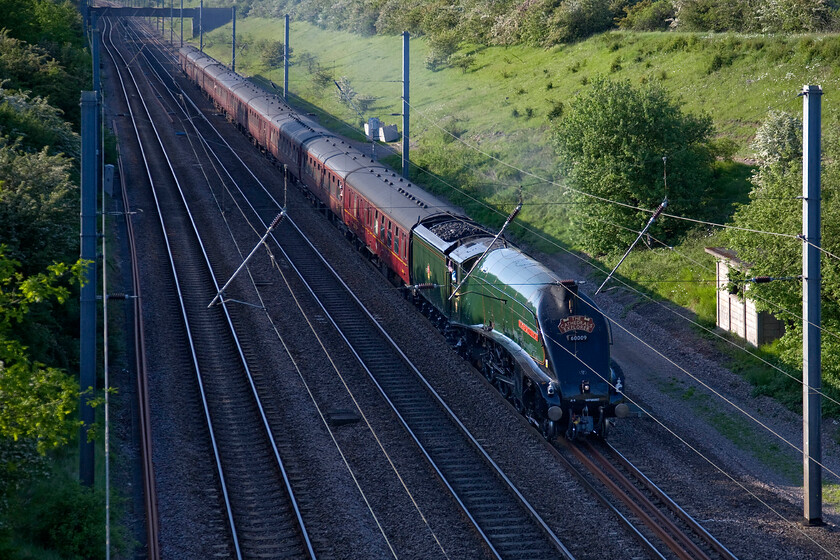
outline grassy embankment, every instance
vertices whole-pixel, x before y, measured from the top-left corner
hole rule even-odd
[[[412,161],[445,178],[445,183],[413,170],[414,178],[463,206],[478,219],[497,226],[515,203],[517,186],[522,184],[525,208],[516,221],[539,234],[510,229],[534,249],[551,253],[575,248],[568,245],[567,205],[550,142],[551,123],[598,74],[637,83],[657,79],[681,102],[685,112],[711,114],[719,137],[734,142],[735,160],[718,163],[717,179],[724,184],[728,199],[719,201],[718,223],[727,223],[736,205],[747,201],[751,137],[770,109],[783,110],[801,117],[802,102],[797,96],[803,84],[821,84],[825,91],[822,128],[837,126],[840,114],[829,100],[840,84],[834,65],[840,58],[840,39],[836,36],[775,37],[701,34],[613,32],[577,44],[546,49],[523,47],[466,47],[460,53],[474,56],[468,69],[448,68],[432,71],[423,66],[428,50],[423,38],[411,40]],[[291,23],[293,65],[290,72],[290,99],[333,130],[361,140],[361,120],[354,109],[340,102],[332,80],[346,77],[358,95],[373,98],[364,116],[378,116],[386,122],[400,124],[401,100],[402,39],[398,37],[365,37],[324,30],[302,23]],[[714,261],[702,248],[721,244],[718,228],[700,227],[673,249],[652,244],[653,250],[634,252],[622,266],[619,273],[635,287],[690,309],[702,325],[715,324]],[[260,48],[266,41],[283,41],[282,20],[247,18],[237,22],[237,70],[258,79],[282,83],[282,68],[268,68],[260,61]],[[800,386],[742,353],[736,351],[734,366],[760,390],[791,404],[801,393]],[[205,36],[206,51],[226,64],[230,62],[230,29],[230,25]],[[595,264],[609,271],[619,256],[611,256]],[[455,136],[477,148],[466,147],[453,140]],[[762,351],[772,359],[773,347]],[[388,160],[398,168],[399,157]]]
[[[540,250],[552,251],[567,238],[562,178],[557,176],[550,142],[551,110],[564,110],[595,74],[633,81],[658,80],[682,102],[685,112],[705,112],[713,116],[719,136],[735,142],[737,162],[720,162],[719,179],[726,182],[732,203],[745,202],[750,168],[744,162],[750,158],[749,141],[770,108],[801,114],[798,93],[804,83],[820,83],[827,93],[837,88],[838,78],[830,63],[840,58],[840,40],[836,37],[750,37],[730,35],[655,33],[608,33],[582,43],[545,50],[526,47],[475,47],[461,50],[475,57],[469,69],[446,68],[433,72],[423,66],[428,49],[422,38],[411,40],[412,158],[442,177],[460,179],[454,187],[438,184],[437,188],[486,221],[500,221],[516,200],[516,187],[522,184],[526,206],[518,220],[542,232],[549,240],[526,239]],[[378,116],[388,123],[400,124],[401,100],[401,37],[365,37],[324,30],[299,22],[290,26],[294,61],[310,57],[315,63],[293,65],[290,74],[290,94],[308,111],[339,132],[359,138],[361,120],[354,109],[339,102],[335,84],[316,85],[315,75],[319,68],[335,80],[346,76],[357,94],[374,98],[365,116]],[[716,242],[714,233],[702,229],[671,251],[665,248],[632,256],[621,268],[623,275],[645,288],[692,310],[706,323],[714,320],[713,260],[701,249]],[[242,73],[282,83],[282,68],[268,68],[259,61],[259,42],[283,40],[282,21],[248,17],[239,21],[237,67]],[[230,63],[230,26],[206,34],[205,50],[223,62]],[[826,102],[823,127],[837,125],[838,113]],[[463,192],[492,204],[497,212],[466,203]],[[458,145],[443,128],[484,152]],[[727,222],[733,204],[723,204],[719,222]],[[614,264],[608,257],[603,266]],[[488,154],[505,163],[494,162]]]

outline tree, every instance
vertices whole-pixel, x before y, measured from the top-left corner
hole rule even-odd
[[[285,44],[281,41],[268,41],[261,46],[260,53],[260,61],[268,68],[278,67],[283,65],[285,56],[284,50]]]
[[[627,81],[610,81],[602,77],[594,79],[587,91],[573,101],[556,127],[553,138],[569,186],[574,190],[570,196],[577,204],[571,216],[576,241],[586,250],[596,254],[615,252],[627,247],[650,217],[650,213],[635,208],[653,210],[667,195],[670,201],[669,212],[699,218],[704,216],[702,209],[714,194],[709,192],[714,154],[710,140],[713,130],[711,117],[686,115],[659,84],[651,83],[636,88]],[[688,229],[686,222],[662,219],[655,224],[650,233],[673,238]],[[664,177],[663,157],[667,157],[667,189]],[[626,207],[603,199],[631,206]],[[581,193],[589,193],[598,199]]]
[[[667,29],[675,15],[674,6],[672,0],[643,0],[640,2],[623,8],[626,16],[618,22],[620,28],[638,31],[654,31]]]
[[[44,270],[50,263],[68,261],[77,250],[78,218],[74,218],[74,212],[78,207],[77,188],[71,179],[72,160],[62,155],[50,155],[47,148],[37,153],[22,152],[17,144],[0,135],[0,244],[6,244],[6,255],[25,264],[24,272],[28,274]]]
[[[764,32],[784,32],[788,33],[807,32],[826,30],[831,22],[834,11],[829,0],[771,0],[759,4],[757,8],[757,18]]]
[[[75,425],[71,415],[75,410],[79,395],[77,383],[63,371],[32,361],[18,338],[18,330],[34,305],[50,299],[63,304],[70,295],[69,284],[80,281],[83,268],[81,263],[71,266],[61,264],[51,265],[46,272],[28,276],[19,272],[20,264],[4,255],[4,248],[0,245],[0,438],[35,441],[40,452],[66,444]]]
[[[0,28],[0,75],[3,79],[3,88],[19,91],[30,90],[34,95],[44,97],[54,106],[62,110],[66,119],[77,122],[80,117],[79,102],[79,93],[90,81],[89,58],[84,65],[67,69],[42,48],[28,44],[11,36],[8,30]],[[73,56],[72,51],[68,51],[67,57],[72,59],[75,64],[80,64],[84,57]]]
[[[758,31],[759,27],[756,18],[756,8],[760,1],[756,0],[680,0],[677,4],[677,20],[679,29],[689,31],[740,32]]]
[[[459,55],[457,54],[451,57],[451,65],[456,68],[460,68],[464,74],[468,71],[475,61],[475,56],[472,54],[463,54]]]
[[[559,5],[549,19],[549,32],[546,44],[564,43],[582,40],[596,33],[607,30],[613,26],[614,14],[610,8],[611,0],[567,0]]]
[[[33,96],[27,91],[20,92],[4,89],[0,81],[0,136],[7,136],[18,141],[20,146],[31,152],[39,152],[46,146],[52,154],[62,153],[79,161],[80,153],[80,138],[72,129],[69,123],[62,118],[61,111],[49,104],[43,97]]]
[[[802,232],[802,158],[801,123],[791,115],[781,112],[771,112],[757,132],[753,146],[759,164],[751,179],[750,202],[740,207],[733,217],[733,224],[744,229],[774,232],[795,236]],[[751,265],[749,276],[769,276],[779,278],[795,278],[802,273],[802,244],[799,239],[762,234],[743,230],[731,229],[726,231],[725,240],[741,259]],[[749,285],[749,291],[759,310],[769,311],[787,323],[786,332],[779,344],[783,361],[792,371],[800,371],[802,364],[802,283],[798,279]],[[836,396],[840,394],[840,341],[830,333],[840,333],[840,262],[826,255],[822,259],[822,310],[823,326],[827,331],[822,337],[823,386]],[[832,255],[840,253],[840,160],[840,140],[834,130],[825,130],[823,139],[822,190],[822,247]],[[824,409],[837,409],[831,402],[825,402]]]
[[[425,66],[434,72],[440,66],[448,63],[453,55],[457,50],[460,42],[460,37],[454,29],[450,29],[435,34],[429,37],[428,43],[429,49],[425,62]]]

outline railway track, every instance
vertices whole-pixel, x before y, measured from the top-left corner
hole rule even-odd
[[[620,520],[635,533],[639,541],[653,557],[662,559],[675,558],[682,560],[738,560],[735,556],[638,469],[608,443],[603,441],[581,440],[573,443],[560,439],[559,447],[578,462],[580,467],[558,450],[558,458],[608,507],[613,508]],[[595,480],[613,496],[612,500],[605,496],[595,484]]]
[[[379,324],[302,234],[291,219],[287,219],[277,229],[272,238],[278,250],[291,265],[320,307],[323,317],[342,338],[372,380],[435,472],[496,558],[572,558],[571,554],[501,470]],[[249,208],[266,230],[280,204],[264,188],[260,191],[239,189],[238,207]],[[179,98],[183,92],[173,91],[173,100]],[[212,142],[224,141],[220,136]],[[166,71],[162,64],[157,70]]]
[[[364,368],[409,434],[495,556],[501,558],[572,557],[569,553],[452,412],[369,313],[317,252],[291,220],[287,220],[277,231],[273,239],[286,262],[291,265],[321,309],[316,321],[329,322]],[[633,529],[654,558],[735,558],[726,549],[615,451],[608,448],[609,458],[591,445],[569,447],[570,452],[629,508],[630,515],[615,511],[630,526],[642,522],[648,529]],[[239,208],[249,208],[263,228],[267,228],[279,205],[266,188],[243,190],[238,187]],[[171,81],[173,100],[184,93],[177,90]],[[166,72],[158,58],[156,72]],[[212,143],[225,143],[221,136]]]
[[[149,104],[129,61],[135,59],[136,53],[123,54],[115,43],[113,23],[106,22],[103,46],[117,69],[120,83],[129,111],[133,128],[142,151],[144,164],[166,246],[174,288],[177,293],[185,336],[181,343],[184,353],[190,356],[205,409],[205,416],[214,453],[218,478],[227,518],[231,557],[280,556],[314,557],[314,553],[275,443],[274,436],[269,429],[239,337],[224,304],[209,311],[205,305],[218,289],[214,273],[161,135],[155,127],[155,120],[168,117],[158,99]]]
[[[634,469],[612,450],[608,449],[603,453],[590,446],[572,451],[579,461],[591,464],[593,470],[610,471],[606,474],[597,475],[604,485],[612,488],[616,495],[634,495],[627,500],[625,513],[618,514],[625,518],[636,518],[630,524],[643,520],[647,528],[638,530],[639,540],[646,542],[652,557],[669,558],[735,558],[731,554],[663,494],[640,473],[629,474]],[[433,429],[428,435],[422,432],[422,419],[428,415],[428,408],[413,409],[414,387],[401,391],[402,376],[392,381],[388,375],[393,367],[392,362],[380,359],[376,346],[366,347],[364,343],[369,335],[360,329],[361,334],[354,351],[385,395],[394,387],[395,410],[410,431],[412,422],[421,427],[412,436],[416,441],[433,440],[436,436]],[[333,318],[328,310],[332,304],[326,301],[335,288],[327,286],[312,286],[312,292],[319,300],[323,313],[317,317],[321,322],[329,321],[338,332],[354,333],[359,326],[351,322],[346,322],[338,310]],[[276,201],[255,200],[254,205],[259,209],[264,228],[276,210]],[[304,264],[295,268],[302,279],[309,277],[319,282],[322,274],[315,269],[309,273]],[[490,543],[491,550],[500,557],[533,557],[534,552],[524,556],[507,556],[505,550]],[[295,263],[297,247],[288,246],[284,258]],[[430,460],[442,479],[449,469],[441,460],[442,468]],[[436,449],[433,443],[429,448],[446,457],[446,446]],[[461,492],[481,494],[484,490],[467,488]],[[281,231],[284,238],[290,235],[285,223]],[[467,516],[473,517],[459,499]],[[353,344],[354,337],[348,335],[347,342]],[[644,505],[632,504],[633,501],[648,502]],[[322,299],[317,294],[322,291],[326,294]],[[599,464],[610,468],[595,467]]]
[[[145,508],[147,553],[149,560],[157,560],[161,557],[159,543],[159,519],[153,460],[153,445],[151,427],[151,415],[149,399],[149,379],[147,367],[142,302],[142,295],[134,227],[131,215],[126,209],[125,214],[126,234],[129,250],[129,258],[131,265],[131,276],[134,327],[135,366],[137,390],[138,421],[140,436],[140,452],[142,467],[144,510]],[[124,203],[128,200],[121,159],[120,162],[120,186]]]

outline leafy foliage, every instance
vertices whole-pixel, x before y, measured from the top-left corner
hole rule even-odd
[[[81,25],[81,17],[75,6],[68,0],[61,1],[49,0],[0,0],[0,11],[4,17],[3,26],[15,37],[30,44],[55,45],[69,45],[77,47],[82,47],[84,43]]]
[[[414,35],[425,35],[432,40],[456,37],[458,42],[497,45],[526,44],[536,46],[548,46],[579,41],[600,32],[618,27],[636,30],[663,30],[671,27],[687,31],[744,32],[783,32],[826,31],[836,27],[837,13],[831,0],[486,0],[461,0],[455,4],[445,0],[349,0],[337,4],[322,0],[248,0],[250,15],[280,17],[289,12],[296,20],[304,20],[322,27],[366,34],[397,34],[407,31]],[[436,69],[447,63],[449,54],[434,48],[426,63],[429,68]]]
[[[679,5],[677,15],[680,28],[689,31],[738,32],[758,31],[754,12],[760,0],[683,0]]]
[[[678,7],[677,15],[680,27],[686,30],[694,30],[724,32],[755,32],[778,33],[828,31],[834,27],[837,14],[831,0],[683,0],[676,3]]]
[[[6,244],[6,254],[11,258],[23,263],[24,272],[29,273],[45,270],[50,263],[68,261],[76,250],[78,241],[75,236],[79,224],[74,212],[78,207],[77,188],[71,177],[72,161],[63,155],[50,155],[47,147],[36,153],[21,152],[18,144],[0,136],[0,243]]]
[[[742,205],[733,217],[735,225],[745,228],[797,235],[801,232],[802,202],[798,199],[802,191],[801,124],[793,116],[780,112],[771,112],[757,132],[754,147],[760,163],[751,180],[753,185],[749,204]],[[740,230],[728,230],[726,237],[729,246],[737,251],[738,257],[750,265],[750,276],[795,277],[802,273],[802,246],[798,239],[756,234]],[[802,332],[801,328],[802,284],[798,281],[776,281],[770,283],[750,285],[748,290],[758,309],[772,312],[787,323],[786,333],[779,343],[780,357],[794,372],[802,369]],[[823,379],[827,389],[835,395],[840,395],[840,341],[828,334],[840,331],[840,262],[825,256],[822,260],[822,308],[823,326],[830,333],[823,334]],[[824,250],[836,254],[840,249],[840,198],[837,193],[840,186],[840,140],[835,131],[825,131],[822,177],[822,237]],[[825,403],[826,410],[838,411],[829,403]]]
[[[584,39],[594,34],[612,28],[614,14],[610,8],[610,0],[567,0],[559,5],[557,9],[549,19],[550,30],[544,42],[548,44],[564,43]]]
[[[62,304],[70,296],[69,283],[81,280],[82,266],[51,265],[47,272],[26,277],[18,271],[18,263],[6,257],[0,245],[0,438],[36,440],[39,452],[65,444],[69,437],[69,428],[75,424],[67,417],[74,412],[79,390],[75,381],[63,371],[31,361],[16,332],[25,321],[27,315],[34,306],[50,299]]]
[[[55,551],[63,558],[76,560],[105,558],[104,535],[105,529],[104,492],[82,486],[75,481],[59,475],[36,484],[32,490],[26,493],[20,505],[21,512],[15,521],[15,528],[22,537]],[[123,542],[124,537],[123,532],[115,528],[113,535],[118,546]]]
[[[782,32],[786,33],[803,32],[810,32],[827,29],[831,24],[833,10],[829,0],[768,0],[757,4],[756,15],[763,32]]]
[[[585,249],[596,254],[610,253],[627,247],[650,217],[649,213],[634,208],[655,209],[666,195],[670,200],[669,213],[702,217],[704,205],[714,194],[708,192],[714,155],[710,139],[713,130],[710,117],[686,115],[658,84],[652,82],[637,88],[628,81],[612,81],[599,77],[593,80],[587,92],[575,99],[556,127],[554,141],[564,169],[568,174],[568,185],[576,190],[570,195],[579,204],[572,216],[577,242]],[[661,219],[652,227],[651,234],[672,239],[686,230],[686,223]],[[664,179],[663,160],[667,156],[667,187]],[[630,207],[605,202],[601,199],[618,201]]]
[[[80,45],[67,42],[61,44],[48,41],[47,37],[59,38],[63,36],[60,32],[48,33],[40,43],[37,38],[32,44],[15,37],[10,28],[0,29],[0,76],[5,80],[3,87],[18,91],[30,90],[34,95],[42,97],[61,110],[66,118],[77,124],[80,118],[80,112],[78,107],[80,91],[86,88],[91,79],[90,58]],[[6,17],[9,12],[2,6],[9,0],[0,0],[0,9]],[[20,10],[18,3],[13,1],[9,10]],[[44,5],[53,3],[48,0],[43,0]]]
[[[284,51],[285,45],[282,41],[270,41],[263,43],[260,47],[260,60],[267,68],[278,67],[284,64],[285,55]],[[292,59],[291,52],[290,54],[290,60]]]
[[[29,93],[3,89],[0,84],[0,136],[6,136],[18,140],[20,146],[31,152],[39,152],[46,146],[51,154],[62,153],[78,161],[80,156],[80,138],[62,117],[60,111],[51,105],[43,97],[33,96]]]
[[[675,16],[675,9],[672,0],[642,0],[642,1],[624,8],[626,16],[618,21],[618,26],[623,29],[629,29],[637,31],[654,31],[667,29],[670,23]]]
[[[76,380],[57,366],[68,366],[78,345],[66,324],[74,306],[59,307],[71,301],[81,277],[82,265],[59,264],[76,260],[78,242],[77,161],[80,141],[62,115],[79,123],[79,92],[90,82],[90,60],[84,48],[79,15],[71,3],[51,0],[0,0],[4,29],[0,30],[0,239],[0,515],[0,557],[30,557],[16,548],[26,530],[9,522],[23,517],[8,510],[33,481],[45,479],[47,461],[42,454],[66,445],[73,437],[79,392]],[[85,547],[94,541],[83,529],[71,535],[32,533],[41,546],[54,546],[63,557],[95,557],[102,553],[77,547],[79,536],[86,539]],[[68,517],[53,527],[83,522],[86,516],[101,515],[102,509],[94,502],[73,499],[73,506],[61,512]],[[59,495],[37,496],[37,507],[23,507],[25,515],[62,499]]]

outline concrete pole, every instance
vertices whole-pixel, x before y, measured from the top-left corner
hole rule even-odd
[[[183,47],[183,0],[180,0],[180,47]]]
[[[409,164],[409,126],[410,118],[409,95],[410,88],[409,79],[409,40],[410,36],[408,32],[403,32],[403,106],[402,114],[403,118],[402,129],[402,177],[408,179],[409,175],[408,162]]]
[[[804,524],[822,525],[821,418],[821,325],[820,284],[821,280],[820,259],[820,208],[821,204],[820,181],[821,104],[822,88],[812,85],[803,87],[804,104],[803,109],[803,231],[805,238],[803,249],[803,416],[804,510]]]
[[[288,87],[289,65],[289,42],[290,38],[289,27],[289,16],[287,13],[284,17],[284,27],[285,31],[284,38],[284,75],[283,96],[284,100],[288,101]]]
[[[236,69],[235,67],[236,61],[236,7],[235,4],[232,8],[232,59],[231,68],[234,73]]]
[[[199,25],[200,47],[200,51],[203,52],[203,24],[202,20],[203,14],[203,0],[201,0],[199,8]]]
[[[87,441],[88,428],[95,422],[95,414],[88,401],[95,397],[96,375],[96,299],[97,286],[96,265],[96,216],[97,184],[99,163],[97,134],[98,130],[99,104],[98,94],[93,91],[86,91],[81,94],[82,128],[81,179],[81,242],[80,255],[82,259],[91,262],[85,273],[85,282],[81,289],[80,298],[80,389],[85,393],[80,400],[80,419],[83,423],[80,429],[80,480],[83,485],[92,486],[94,482],[94,444]]]
[[[174,30],[173,14],[174,10],[174,0],[170,0],[170,26],[169,24],[170,30],[170,45],[174,44],[173,38]]]

